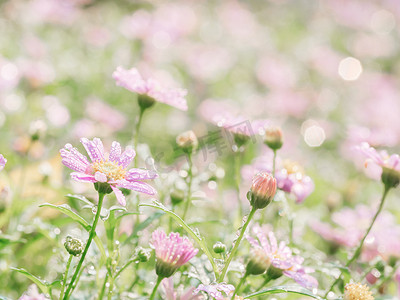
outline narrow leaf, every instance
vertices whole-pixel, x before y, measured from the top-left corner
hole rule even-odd
[[[24,269],[20,268],[14,268],[12,267],[11,269],[18,272],[26,277],[35,283],[40,289],[43,293],[48,294],[49,294],[49,284],[46,282],[40,279],[34,275],[30,273]]]
[[[271,294],[288,293],[297,294],[310,297],[316,299],[322,300],[323,298],[319,297],[319,296],[314,294],[309,290],[299,286],[275,286],[249,295],[244,297],[246,299],[256,298],[257,297],[266,295]]]

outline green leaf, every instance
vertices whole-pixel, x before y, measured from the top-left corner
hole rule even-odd
[[[8,236],[2,235],[4,236],[0,236],[0,250],[1,250],[8,246],[12,244],[19,243],[25,243],[28,241],[24,239],[19,239],[11,237],[12,236]]]
[[[85,197],[81,195],[76,195],[68,194],[64,197],[66,197],[70,199],[75,199],[80,201],[92,207],[95,205],[89,200]]]
[[[49,284],[46,282],[40,279],[34,275],[30,273],[24,269],[20,268],[14,268],[12,267],[11,269],[20,273],[35,283],[40,289],[43,293],[48,294],[49,294]]]
[[[204,240],[199,233],[197,233],[189,226],[176,214],[168,209],[160,203],[158,202],[154,202],[154,204],[139,204],[140,207],[145,206],[155,208],[161,210],[167,214],[182,226],[182,227],[198,244],[202,250],[208,258],[213,268],[216,278],[218,274],[219,273],[218,268],[211,253],[207,247]]]
[[[90,232],[92,226],[88,224],[85,219],[84,219],[76,213],[73,211],[71,209],[68,205],[64,204],[65,205],[55,205],[47,203],[41,205],[38,207],[49,207],[54,208],[65,214],[83,226],[83,227],[86,231]],[[105,250],[101,241],[97,235],[97,233],[93,239],[97,246],[101,254],[103,260],[106,261],[107,257]]]
[[[316,299],[322,300],[323,298],[320,297],[314,294],[309,290],[299,286],[275,286],[249,295],[244,297],[245,299],[249,299],[253,298],[270,294],[288,293],[297,294],[310,297]]]

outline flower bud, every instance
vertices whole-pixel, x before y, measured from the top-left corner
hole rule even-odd
[[[143,111],[148,108],[149,108],[155,104],[155,99],[147,95],[143,94],[139,94],[138,97],[138,103],[142,111]]]
[[[218,254],[226,252],[226,245],[221,242],[218,242],[213,245],[213,251]]]
[[[275,195],[277,187],[277,183],[275,178],[267,172],[259,172],[253,179],[253,183],[250,190],[248,194],[248,198],[252,206],[257,209],[261,209],[266,207],[273,199]]]
[[[283,135],[281,129],[278,127],[270,127],[265,130],[264,138],[264,142],[267,146],[273,150],[277,150],[281,148],[283,144]]]
[[[184,132],[177,136],[176,141],[177,145],[186,153],[191,153],[198,148],[198,141],[196,136],[194,132],[190,130],[191,131],[188,131]]]
[[[247,265],[246,268],[246,272],[251,275],[259,275],[264,273],[269,267],[271,263],[270,259],[266,254],[264,250],[260,248],[256,248],[251,252],[250,256],[250,260]]]
[[[272,279],[274,280],[275,279],[280,278],[283,274],[283,273],[282,269],[277,268],[272,265],[271,264],[267,271],[267,276]]]
[[[82,253],[83,249],[83,245],[82,241],[76,238],[70,237],[72,236],[67,236],[65,241],[64,246],[68,253],[75,256],[79,256]]]
[[[348,283],[350,284],[346,284],[345,289],[343,300],[374,300],[372,293],[369,289],[367,285],[363,285],[360,283]]]
[[[250,140],[250,136],[247,135],[242,133],[234,133],[233,137],[234,139],[234,141],[238,148],[239,148],[244,145]]]
[[[386,188],[394,188],[398,186],[400,182],[400,172],[394,169],[385,167],[382,167],[382,172],[381,179],[384,184],[385,184]]]
[[[137,247],[135,251],[135,255],[137,258],[139,262],[145,262],[149,261],[151,255],[151,251],[142,247]]]

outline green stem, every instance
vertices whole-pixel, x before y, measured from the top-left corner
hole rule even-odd
[[[235,153],[234,158],[235,178],[235,186],[237,193],[238,204],[239,210],[239,219],[242,214],[243,216],[243,207],[242,202],[240,196],[240,175],[241,157],[241,153],[239,150]]]
[[[69,270],[73,257],[73,255],[70,255],[68,261],[67,260],[66,270],[64,274],[63,282],[62,284],[61,291],[59,299],[62,299],[64,295],[65,287],[67,280]]]
[[[136,264],[135,267],[135,276],[136,276],[134,281],[132,283],[128,289],[128,291],[131,291],[136,284],[140,279],[139,275],[138,274],[139,264]]]
[[[107,271],[105,278],[101,289],[99,295],[98,299],[100,300],[103,299],[106,287],[108,280],[109,274]]]
[[[242,228],[239,236],[235,243],[234,247],[233,248],[228,257],[227,261],[226,261],[223,269],[219,278],[219,282],[221,282],[223,281],[228,269],[229,265],[237,250],[243,237],[246,230],[248,226],[256,211],[256,208],[252,207],[252,208],[245,223]]]
[[[164,277],[158,276],[157,281],[154,287],[151,295],[149,299],[149,300],[153,300],[155,296],[157,290],[163,278]]]
[[[143,119],[143,115],[145,110],[141,108],[140,109],[138,121],[136,124],[135,131],[136,131],[134,135],[134,148],[136,152],[138,141],[139,133],[141,125]],[[135,168],[136,166],[136,157],[135,159]]]
[[[105,194],[103,193],[99,193],[99,199],[98,203],[97,210],[92,226],[87,243],[83,252],[80,260],[76,268],[63,299],[68,299],[69,293],[73,291],[71,290],[76,279],[82,266],[84,260],[94,236],[96,235],[96,232],[95,232],[100,215],[103,201]]]
[[[123,266],[122,266],[120,270],[116,273],[115,278],[119,278],[118,277],[129,265],[139,259],[136,257],[130,260]]]
[[[345,266],[347,268],[360,256],[364,242],[371,230],[377,218],[381,212],[387,195],[391,187],[385,186],[383,194],[380,203],[379,207],[370,224],[359,245],[353,255],[347,262]],[[328,295],[330,291],[331,292],[336,284],[339,282],[343,272],[341,272],[337,279],[334,282],[326,293],[324,297],[325,299]]]
[[[275,177],[276,163],[277,150],[275,148],[273,151],[273,164],[272,173],[273,177]]]
[[[188,189],[185,206],[182,218],[182,220],[185,220],[186,215],[188,211],[189,206],[191,201],[191,193],[193,177],[192,169],[193,165],[192,161],[191,154],[187,154],[189,166],[188,172],[188,176],[189,180],[188,185]]]
[[[112,298],[114,286],[114,279],[111,275],[110,279],[110,283],[108,293],[108,300],[111,300]]]
[[[267,276],[264,280],[262,284],[257,288],[255,292],[257,292],[262,289],[265,285],[271,281],[272,279],[271,277],[267,275]]]
[[[242,277],[233,294],[231,298],[231,300],[234,300],[237,293],[239,292],[242,285],[245,281],[248,275],[249,275],[248,272],[246,272],[243,277]]]

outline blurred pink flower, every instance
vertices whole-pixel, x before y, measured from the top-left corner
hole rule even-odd
[[[307,274],[314,271],[310,268],[306,268],[302,266],[304,259],[299,256],[293,256],[292,251],[283,240],[279,244],[279,246],[273,231],[266,232],[257,224],[252,227],[253,234],[258,238],[256,239],[249,235],[246,237],[251,245],[256,248],[262,249],[272,262],[270,268],[272,267],[279,270],[287,277],[291,278],[304,287],[310,289],[317,287],[318,283],[315,278]]]
[[[5,166],[7,162],[7,158],[6,160],[2,154],[0,154],[0,171],[3,170],[3,169]]]
[[[117,85],[121,86],[131,91],[142,95],[146,95],[150,97],[159,102],[164,103],[177,108],[185,111],[188,109],[185,97],[187,93],[187,91],[183,89],[169,89],[164,87],[156,80],[152,78],[145,80],[142,77],[139,73],[137,69],[133,68],[127,70],[119,66],[113,74],[113,77],[116,81]]]
[[[124,114],[108,105],[109,104],[97,99],[93,98],[88,101],[86,108],[86,113],[91,119],[108,127],[113,131],[117,131],[123,128],[127,124],[127,119]]]
[[[235,289],[236,288],[232,285],[224,283],[217,283],[219,284],[214,284],[208,285],[200,284],[193,293],[206,292],[212,299],[219,300],[223,300],[227,298],[222,295],[223,292],[226,296],[231,296],[233,293]]]
[[[365,142],[355,148],[367,157],[365,164],[366,167],[370,163],[374,164],[380,167],[380,173],[382,173],[383,168],[391,169],[395,171],[400,172],[400,155],[396,154],[389,155],[385,150],[378,152],[375,148],[371,147],[368,143]]]
[[[103,144],[100,139],[96,138],[91,141],[86,138],[81,138],[81,142],[89,155],[92,163],[89,162],[86,157],[70,144],[66,144],[64,148],[60,150],[63,164],[76,172],[71,173],[71,178],[77,181],[94,183],[98,182],[103,183],[108,183],[114,192],[119,203],[124,206],[126,205],[125,197],[119,188],[124,188],[151,195],[156,194],[156,190],[146,183],[142,182],[144,180],[157,178],[157,174],[155,172],[143,169],[138,169],[134,168],[129,170],[126,169],[136,155],[133,147],[127,147],[123,154],[119,143],[114,141],[108,156],[105,154]]]
[[[26,293],[19,298],[19,300],[47,300],[50,298],[47,298],[44,294],[40,294],[36,285],[31,285]]]
[[[164,299],[169,300],[199,300],[203,299],[201,295],[193,295],[194,287],[191,287],[184,291],[180,288],[177,292],[174,288],[174,285],[172,277],[167,278],[163,279],[162,283],[162,287],[164,291]]]
[[[171,232],[168,237],[165,232],[161,229],[156,229],[152,234],[152,239],[150,244],[155,250],[157,260],[156,263],[156,271],[157,275],[167,278],[173,275],[178,268],[185,264],[191,259],[198,253],[198,249],[194,248],[192,242],[186,237],[182,237],[177,233]]]
[[[296,203],[301,203],[314,191],[314,184],[311,178],[305,174],[301,166],[295,162],[288,160],[281,161],[277,158],[277,163],[275,175],[278,188],[293,195],[296,199]],[[242,177],[246,180],[250,180],[256,173],[264,171],[272,172],[272,156],[263,155],[257,158],[252,165],[245,165],[242,169]]]
[[[310,225],[313,230],[327,240],[349,248],[353,248],[357,246],[364,235],[376,211],[372,208],[364,205],[359,205],[354,208],[345,208],[338,212],[335,212],[332,216],[332,221],[338,226],[334,227],[329,224],[318,221],[313,221]],[[362,252],[362,260],[369,261],[379,255],[387,260],[390,256],[400,257],[400,227],[391,213],[384,211],[378,217],[374,226],[366,239]]]

